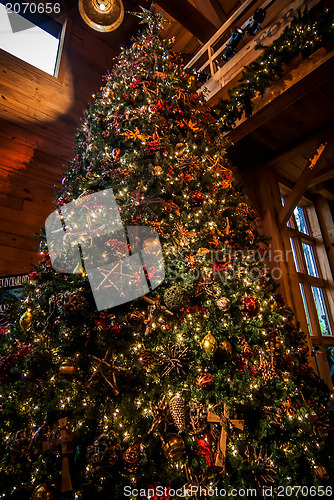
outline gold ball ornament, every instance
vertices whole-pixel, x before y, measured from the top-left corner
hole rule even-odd
[[[58,372],[59,377],[65,380],[68,380],[74,378],[79,372],[79,368],[77,363],[71,359],[69,358],[64,361],[60,366]]]
[[[175,152],[180,155],[181,155],[185,152],[186,148],[186,144],[184,143],[177,143],[175,147]]]
[[[136,325],[140,324],[144,322],[146,318],[145,315],[138,310],[134,310],[136,311],[131,312],[128,317],[131,324]]]
[[[140,446],[141,445],[137,444],[130,447],[124,452],[123,457],[125,468],[128,472],[135,472],[137,469],[139,464],[140,454]]]
[[[227,340],[225,340],[219,343],[219,349],[226,351],[230,354],[232,354],[232,347],[231,343]]]
[[[201,344],[203,349],[205,353],[210,354],[214,354],[218,349],[218,343],[214,336],[209,332],[203,339]]]
[[[30,329],[32,322],[32,315],[29,309],[21,316],[19,323],[21,328],[24,332],[25,333]]]
[[[112,155],[113,159],[118,160],[120,156],[121,150],[118,148],[116,148],[112,150]]]
[[[214,384],[214,379],[211,373],[203,373],[203,374],[199,374],[196,379],[196,384],[199,388],[207,390],[208,389],[212,388]]]
[[[167,458],[172,461],[176,461],[180,459],[185,450],[185,446],[183,438],[180,435],[176,434],[171,434],[167,435],[166,440],[163,445],[163,450],[166,457]]]
[[[148,255],[152,256],[156,256],[161,254],[161,247],[160,243],[158,239],[151,237],[153,238],[147,238],[143,243],[142,247],[144,252]]]
[[[38,485],[33,492],[31,498],[31,500],[52,500],[54,497],[52,491],[50,487],[47,483],[43,483],[43,484]]]
[[[225,312],[229,310],[231,306],[231,302],[228,298],[224,297],[222,297],[218,299],[216,303],[217,307],[223,312]]]

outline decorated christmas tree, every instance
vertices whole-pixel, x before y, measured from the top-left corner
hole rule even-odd
[[[198,91],[196,76],[184,70],[180,61],[160,35],[163,16],[143,9],[141,16],[147,27],[128,49],[123,49],[104,86],[88,109],[76,139],[76,153],[68,168],[55,201],[56,208],[41,236],[42,261],[31,274],[26,298],[11,303],[11,328],[0,338],[1,428],[0,496],[7,499],[68,498],[78,499],[173,498],[178,490],[190,498],[221,498],[238,489],[253,488],[258,495],[270,496],[270,490],[304,485],[303,496],[329,495],[332,447],[329,438],[329,392],[310,367],[305,336],[295,324],[292,312],[286,307],[264,262],[267,242],[257,234],[255,217],[233,176],[224,147],[217,110],[211,109]]]

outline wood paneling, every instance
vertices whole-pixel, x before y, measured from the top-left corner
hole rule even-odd
[[[74,139],[75,133],[81,122],[84,110],[93,93],[97,92],[103,84],[102,76],[112,65],[112,60],[117,52],[96,36],[92,30],[85,29],[80,22],[73,23],[68,19],[58,78],[52,77],[9,54],[0,50],[0,242],[0,275],[14,274],[29,271],[31,263],[39,261],[38,240],[33,237],[33,233],[38,232],[53,209],[54,186],[60,184],[67,161],[73,157]]]

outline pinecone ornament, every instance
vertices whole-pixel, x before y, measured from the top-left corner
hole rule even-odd
[[[185,402],[179,395],[175,395],[171,400],[169,404],[169,409],[172,417],[175,424],[179,430],[181,432],[185,430],[186,416],[186,407]]]
[[[260,355],[259,371],[262,372],[262,375],[266,383],[267,382],[273,378],[278,378],[278,376],[275,371],[275,369],[273,363],[269,362],[263,355]]]
[[[156,358],[156,356],[154,352],[149,349],[145,349],[145,348],[141,350],[140,355],[140,360],[144,369],[147,369],[154,365]]]
[[[63,293],[58,293],[52,297],[52,302],[56,303],[63,311],[68,312],[73,312],[77,311],[82,308],[86,305],[86,298],[81,295],[75,292],[67,291]]]
[[[134,325],[138,325],[142,323],[144,323],[145,319],[146,319],[144,314],[141,312],[137,310],[135,310],[129,314],[129,322]]]

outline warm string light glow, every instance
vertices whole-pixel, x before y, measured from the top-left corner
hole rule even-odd
[[[251,213],[238,214],[238,205],[243,198],[225,178],[225,169],[213,165],[217,162],[225,164],[222,144],[211,142],[201,135],[207,120],[197,109],[202,98],[191,104],[189,93],[197,94],[189,75],[176,83],[178,73],[156,76],[149,71],[169,71],[169,60],[144,37],[137,48],[129,48],[122,55],[102,94],[88,112],[77,145],[79,157],[76,171],[69,169],[61,195],[73,201],[86,191],[112,186],[119,204],[124,225],[161,223],[165,235],[161,240],[166,267],[166,283],[148,297],[160,298],[154,305],[139,299],[129,306],[106,312],[106,319],[92,308],[86,272],[63,276],[54,272],[55,281],[50,280],[51,269],[46,261],[39,269],[38,288],[33,288],[28,302],[21,302],[24,311],[28,304],[33,323],[23,335],[18,325],[9,335],[40,347],[46,345],[52,356],[52,368],[45,368],[43,374],[33,376],[31,364],[15,357],[23,390],[18,394],[10,382],[1,400],[2,406],[16,402],[21,417],[28,413],[35,431],[42,425],[46,406],[51,433],[57,426],[58,413],[71,415],[71,425],[78,434],[78,446],[83,435],[91,444],[114,430],[119,441],[115,445],[118,464],[96,467],[92,458],[87,458],[81,470],[76,469],[76,477],[85,476],[85,487],[108,491],[110,480],[116,484],[119,478],[132,484],[149,484],[151,477],[141,476],[146,467],[126,470],[125,452],[140,434],[143,444],[139,455],[149,461],[153,449],[155,462],[149,466],[158,475],[161,469],[172,484],[185,485],[185,462],[191,469],[203,471],[205,487],[228,483],[233,465],[233,475],[255,480],[243,450],[250,440],[260,448],[261,442],[257,428],[249,433],[250,410],[257,409],[261,432],[272,432],[270,448],[276,458],[267,461],[274,468],[288,470],[291,456],[297,460],[303,450],[313,468],[318,462],[313,450],[320,447],[320,441],[310,446],[306,436],[311,424],[311,410],[306,401],[315,397],[304,386],[296,387],[296,382],[304,377],[297,356],[304,357],[291,343],[301,344],[296,328],[289,331],[291,314],[278,306],[273,289],[249,275],[253,265],[262,268],[263,262],[247,253],[258,242],[245,242],[245,231],[251,227]],[[217,412],[222,402],[230,406],[230,415],[245,419],[245,430],[227,437],[225,474],[216,474],[208,455],[198,455],[200,437],[214,457],[218,452],[219,441],[208,424],[201,430],[201,404],[205,420],[208,409]],[[91,363],[93,355],[102,360],[109,346],[115,356],[115,365],[132,370],[123,377],[116,372],[119,394],[113,394],[110,384],[110,362],[97,384],[88,385],[91,375],[99,370]],[[175,463],[168,456],[168,447],[173,445],[159,427],[147,433],[155,418],[164,418],[162,406],[156,416],[153,405],[160,405],[164,395],[167,407],[166,434],[181,436],[185,450]],[[78,362],[81,370],[72,378],[61,380],[57,368],[71,355]],[[189,348],[185,364],[176,350],[171,353],[167,374],[162,376],[161,362],[168,346]],[[284,433],[271,415],[265,415],[265,405],[281,411],[284,425],[289,426],[288,443],[280,441]],[[169,310],[163,293],[176,283],[187,291],[185,304],[174,292]],[[185,429],[180,432],[175,421],[182,427],[182,404],[173,414],[170,400],[176,396],[185,401],[187,416]],[[64,296],[67,290],[74,290],[86,298],[85,305],[67,304]],[[194,172],[179,167],[186,155],[198,158]],[[44,472],[32,462],[30,470],[33,486],[38,485]],[[44,375],[41,395],[31,394],[28,383],[36,382]],[[159,137],[157,145],[167,148],[151,152],[145,147],[156,132]],[[190,206],[189,195],[195,190],[202,194],[202,206]],[[213,350],[205,353],[202,342],[208,333],[214,336]],[[214,385],[205,387],[197,384],[197,375],[213,377]],[[9,441],[16,424],[8,418],[3,433]],[[177,224],[196,235],[183,239],[178,235]],[[44,468],[50,461],[49,478],[54,473],[55,461],[40,456]],[[147,138],[128,138],[122,133],[127,129],[136,135],[136,129]],[[231,301],[228,309],[218,308],[218,299],[227,298]],[[20,485],[9,475],[8,494]],[[266,373],[260,366],[260,354],[269,363]],[[105,212],[98,206],[91,220],[97,220]],[[43,258],[47,257],[47,245],[43,240],[40,247]],[[228,248],[224,256],[215,254],[227,242]],[[172,200],[175,204],[168,213],[163,203]],[[164,201],[157,205],[149,202],[151,197],[159,197]],[[102,260],[108,258],[110,250],[104,247],[101,253]],[[200,124],[195,135],[189,124],[196,127],[192,114]],[[287,457],[286,462],[276,463],[283,450]],[[80,499],[81,487],[75,484],[75,497]],[[229,261],[226,270],[219,274],[217,268]],[[167,264],[176,264],[176,278]],[[214,424],[216,433],[222,430],[222,424]],[[9,347],[13,353],[17,346],[12,340]],[[102,446],[98,453],[108,458]],[[241,254],[234,256],[234,246]],[[209,172],[209,180],[205,181],[204,174]],[[160,442],[162,453],[156,453]],[[199,259],[202,251],[207,258]],[[265,74],[269,69],[263,64]]]

